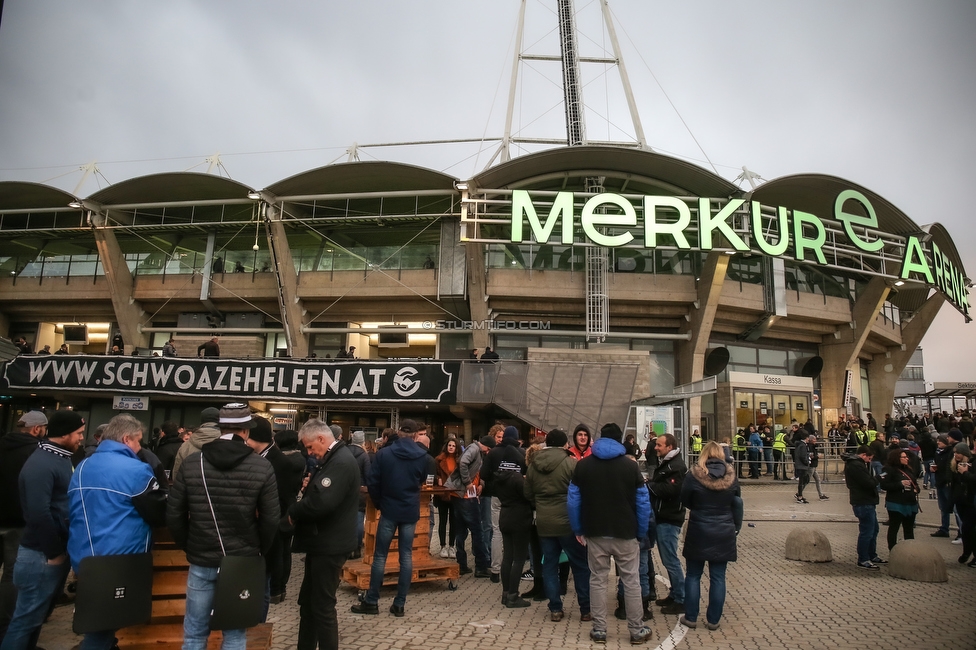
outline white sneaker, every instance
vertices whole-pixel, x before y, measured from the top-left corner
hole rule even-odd
[[[442,546],[440,550],[439,555],[441,558],[449,558],[450,556],[450,550],[454,550],[446,546]]]
[[[955,538],[951,543],[955,545],[960,545],[963,543],[962,542],[961,538]]]
[[[456,558],[456,549],[453,547],[449,547],[448,552],[448,557],[454,559],[452,558]]]

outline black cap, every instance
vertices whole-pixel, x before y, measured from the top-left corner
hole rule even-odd
[[[75,411],[67,410],[57,410],[48,417],[48,438],[60,438],[70,434],[83,427],[85,423],[83,417]]]
[[[263,443],[271,443],[273,440],[273,431],[271,423],[265,418],[254,416],[253,419],[254,425],[249,434],[250,439]]]

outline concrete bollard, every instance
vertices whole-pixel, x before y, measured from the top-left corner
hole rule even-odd
[[[948,582],[946,563],[938,549],[919,540],[906,540],[896,544],[889,554],[888,574],[893,577],[911,581],[930,582]]]
[[[830,542],[824,534],[815,528],[804,527],[795,529],[789,534],[786,541],[785,559],[819,563],[832,561],[832,554]]]

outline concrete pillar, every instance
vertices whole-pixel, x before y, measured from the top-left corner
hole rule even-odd
[[[727,272],[730,256],[723,252],[713,251],[707,255],[699,278],[697,293],[697,307],[691,306],[688,323],[681,331],[691,333],[691,340],[677,342],[676,349],[678,364],[678,384],[684,384],[703,379],[704,362],[707,355],[710,336]],[[701,398],[691,398],[689,402],[688,422],[691,428],[700,426],[701,417]]]
[[[142,332],[140,327],[148,322],[147,316],[141,305],[134,298],[134,282],[118,243],[113,230],[106,227],[106,216],[93,211],[89,213],[99,257],[109,286],[116,320],[128,351],[137,347],[148,347],[149,335]]]
[[[484,257],[484,244],[472,242],[465,243],[467,258],[467,288],[470,317],[475,323],[482,323],[488,321],[488,307],[486,295],[486,279]],[[473,346],[477,348],[483,348],[489,344],[489,332],[485,327],[472,329]]]
[[[945,301],[945,295],[936,290],[915,313],[908,323],[902,323],[902,346],[889,348],[885,353],[874,355],[868,366],[868,376],[871,404],[873,412],[878,413],[890,412],[893,404],[896,383]]]
[[[843,389],[846,371],[856,363],[860,352],[890,292],[890,288],[882,277],[874,277],[854,305],[852,311],[851,329],[842,326],[838,331],[840,339],[833,335],[825,336],[821,346],[821,355],[824,361],[823,371],[820,376],[822,407],[826,409],[842,408],[844,398]]]
[[[268,241],[275,263],[275,275],[278,285],[281,316],[285,329],[289,353],[293,357],[302,358],[308,356],[308,337],[302,330],[305,324],[304,317],[305,310],[298,294],[298,279],[285,228],[280,216],[281,212],[279,207],[275,205],[261,206],[266,207],[268,219],[266,220]]]

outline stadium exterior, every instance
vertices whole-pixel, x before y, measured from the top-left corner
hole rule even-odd
[[[196,173],[158,174],[120,182],[83,199],[46,185],[0,182],[0,334],[54,350],[86,324],[88,344],[70,344],[69,351],[103,367],[115,333],[121,334],[128,354],[153,355],[172,337],[181,357],[195,357],[198,344],[219,334],[222,359],[237,359],[279,366],[267,387],[243,382],[225,393],[251,399],[285,426],[317,412],[345,425],[381,428],[401,416],[423,417],[438,433],[452,429],[468,438],[505,413],[540,427],[553,421],[509,408],[502,397],[507,367],[517,361],[553,364],[548,386],[539,389],[563,404],[585,399],[597,383],[603,397],[645,404],[685,403],[691,426],[701,426],[706,438],[727,438],[738,426],[770,419],[777,427],[812,417],[820,427],[846,412],[890,412],[896,381],[944,302],[968,319],[968,278],[949,234],[938,224],[923,227],[873,191],[840,178],[815,174],[779,177],[748,192],[696,165],[651,152],[598,146],[551,149],[502,163],[468,180],[398,163],[357,162],[321,167],[257,190],[228,179]],[[142,418],[154,425],[167,418],[194,424],[201,402],[224,394],[207,383],[198,391],[135,390],[134,384],[68,384],[36,365],[13,372],[8,363],[3,415],[5,427],[25,407],[67,402],[94,415],[111,412],[124,394],[149,395]],[[444,391],[413,399],[410,372],[428,372],[418,360],[434,360],[448,380]],[[355,346],[361,389],[320,374],[342,362],[325,361],[349,344]],[[571,390],[559,378],[575,368],[631,369],[624,389],[606,377],[595,384],[581,374]],[[488,344],[502,356],[497,368],[460,362]],[[312,376],[321,391],[296,395]],[[486,378],[497,393],[485,398]]]

